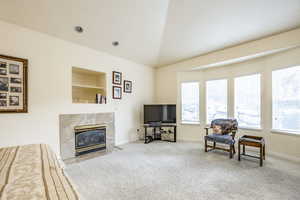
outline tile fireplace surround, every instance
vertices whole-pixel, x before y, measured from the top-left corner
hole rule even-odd
[[[75,138],[74,127],[84,125],[93,125],[97,124],[106,126],[106,152],[112,152],[115,145],[115,136],[114,117],[114,113],[89,113],[85,114],[63,114],[59,116],[60,126],[60,151],[61,159],[65,161],[70,160],[76,158],[75,153]]]

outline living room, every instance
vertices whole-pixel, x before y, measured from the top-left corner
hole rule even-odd
[[[299,199],[300,173],[300,136],[300,4],[299,0],[277,1],[192,1],[157,0],[153,1],[92,1],[88,2],[64,0],[28,1],[5,0],[0,2],[0,35],[2,39],[0,47],[0,178],[0,199],[273,199]],[[102,143],[94,146],[81,147],[80,134],[84,132],[102,134]],[[230,122],[232,126],[228,129],[224,126]],[[23,175],[27,171],[30,178]]]

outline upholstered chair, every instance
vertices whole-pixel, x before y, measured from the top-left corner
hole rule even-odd
[[[210,150],[218,149],[223,150],[229,152],[229,157],[232,158],[235,153],[235,136],[238,129],[238,123],[236,119],[216,119],[211,122],[211,123],[210,127],[206,127],[205,129],[206,131],[206,135],[204,136],[205,144],[205,152],[212,151]],[[224,144],[229,146],[229,149],[225,148],[217,147],[215,143],[219,143]],[[211,134],[209,134],[209,129],[213,130]],[[212,142],[212,145],[208,144],[208,142]]]

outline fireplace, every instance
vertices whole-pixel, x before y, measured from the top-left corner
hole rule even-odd
[[[74,128],[75,136],[75,156],[83,155],[84,154],[97,151],[104,150],[106,149],[106,126],[95,124],[97,125],[89,125],[77,126]]]

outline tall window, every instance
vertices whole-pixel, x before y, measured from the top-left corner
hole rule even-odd
[[[261,78],[260,74],[256,74],[254,75],[246,76],[235,78],[234,80],[235,94],[234,92],[235,98],[235,118],[238,120],[239,126],[243,127],[254,128],[260,128],[261,126],[261,89],[260,82]]]
[[[199,122],[199,83],[197,82],[187,82],[181,84],[181,113],[182,121],[185,122]]]
[[[300,65],[295,67],[287,68],[286,69],[278,70],[272,72],[272,111],[273,113],[272,118],[273,124],[272,122],[273,129],[300,132]]]
[[[207,123],[211,123],[212,120],[218,118],[227,118],[227,80],[216,80],[212,81],[207,81],[206,84],[206,119]]]

